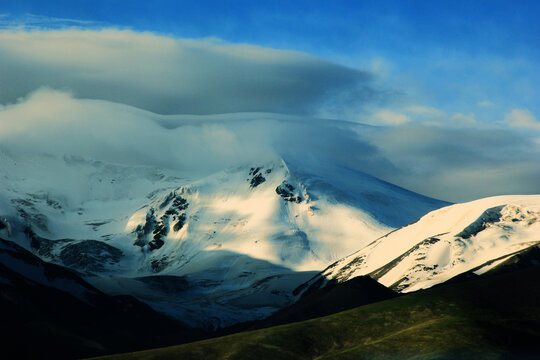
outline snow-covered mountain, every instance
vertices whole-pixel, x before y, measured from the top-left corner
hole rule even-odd
[[[276,158],[255,164],[231,168],[197,179],[181,177],[181,173],[162,168],[114,164],[72,156],[20,155],[3,151],[0,155],[2,181],[0,214],[4,217],[3,236],[16,241],[45,260],[72,268],[86,275],[86,280],[108,294],[131,294],[165,312],[192,324],[217,326],[262,317],[293,301],[292,290],[336,259],[366,245],[374,239],[445,203],[415,194],[357,171],[329,164],[307,171],[301,168],[302,163]]]
[[[220,326],[263,317],[294,301],[293,290],[335,261],[357,250],[368,251],[374,246],[371,242],[433,210],[449,204],[405,190],[365,173],[383,173],[394,165],[370,142],[371,136],[381,129],[352,122],[260,113],[229,114],[201,116],[181,115],[163,116],[127,106],[103,101],[75,99],[68,94],[51,91],[38,91],[22,102],[4,107],[0,112],[0,236],[13,241],[47,261],[71,268],[83,274],[85,281],[110,295],[129,294],[190,324]],[[393,258],[394,251],[401,247],[392,245],[387,255]],[[421,238],[432,237],[447,230],[442,230]]]
[[[272,114],[234,114],[199,116],[164,116],[109,102],[74,99],[65,93],[38,92],[24,102],[3,108],[0,114],[0,236],[13,241],[45,260],[79,271],[90,284],[111,295],[129,294],[189,324],[215,327],[264,317],[295,300],[293,291],[333,262],[360,249],[353,257],[343,259],[323,273],[330,278],[344,279],[359,274],[370,274],[385,284],[405,292],[431,285],[522,248],[534,240],[535,212],[527,203],[510,206],[511,198],[497,198],[441,209],[396,232],[385,235],[448,203],[424,197],[365,174],[362,168],[383,170],[391,165],[366,139],[378,129],[347,121],[331,121]]]
[[[335,261],[355,251],[360,251],[325,270],[323,276],[340,280],[367,273],[386,285],[404,292],[432,285],[530,245],[534,240],[538,210],[532,206],[537,198],[494,198],[440,209],[397,231],[388,233],[448,204],[416,194],[366,174],[361,167],[384,169],[384,159],[364,140],[377,129],[357,123],[311,119],[271,114],[231,114],[211,116],[163,116],[121,105],[99,101],[77,100],[63,94],[36,94],[25,103],[9,106],[0,111],[0,236],[13,241],[47,261],[79,271],[88,283],[109,295],[130,294],[158,309],[192,325],[215,327],[261,318],[296,300],[292,291]]]
[[[311,286],[323,286],[329,279],[342,282],[360,275],[369,275],[384,285],[400,292],[408,292],[430,287],[448,280],[460,274],[470,271],[476,274],[482,274],[496,267],[522,251],[537,246],[540,242],[540,195],[526,195],[524,196],[498,196],[445,207],[431,212],[412,224],[403,227],[379,238],[360,250],[334,263],[300,288],[305,289]]]

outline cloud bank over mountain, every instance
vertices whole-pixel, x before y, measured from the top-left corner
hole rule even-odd
[[[19,156],[35,154],[49,154],[53,156],[75,156],[123,164],[164,167],[184,173],[210,173],[229,167],[257,163],[275,156],[301,158],[306,172],[311,164],[327,161],[370,174],[420,193],[452,201],[459,201],[487,195],[510,193],[533,193],[539,191],[536,179],[540,178],[539,147],[532,139],[528,139],[515,132],[500,129],[450,128],[420,124],[406,124],[399,126],[379,127],[344,121],[330,121],[307,117],[266,113],[247,113],[216,115],[160,115],[125,105],[101,100],[78,99],[65,92],[43,88],[14,104],[5,105],[0,112],[0,150]]]
[[[210,172],[275,156],[302,156],[306,168],[310,163],[326,160],[376,176],[419,193],[449,201],[462,201],[499,194],[540,192],[540,128],[534,115],[528,109],[517,109],[488,124],[477,121],[474,113],[449,113],[399,96],[408,89],[394,90],[381,87],[375,74],[334,64],[305,53],[241,44],[231,44],[215,39],[193,40],[116,29],[86,30],[70,28],[59,30],[0,30],[0,76],[7,85],[0,88],[0,149],[17,153],[49,153],[57,156],[72,155],[123,163],[161,166],[184,171]],[[322,115],[337,118],[345,113],[344,121],[316,119]]]
[[[357,106],[382,96],[372,84],[372,74],[344,67],[301,52],[271,49],[252,45],[226,43],[216,39],[194,40],[173,38],[154,34],[112,29],[94,30],[67,29],[46,31],[2,31],[0,37],[0,76],[7,85],[0,88],[0,103],[12,102],[41,86],[47,86],[59,89],[68,89],[78,97],[105,100],[127,104],[161,114],[204,114],[253,111],[276,112],[296,114],[313,114],[326,105],[341,106]]]

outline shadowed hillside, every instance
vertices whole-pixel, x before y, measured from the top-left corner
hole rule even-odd
[[[494,359],[532,359],[540,350],[540,287],[537,282],[540,275],[540,267],[536,266],[507,273],[493,275],[425,290],[321,318],[172,347],[107,357],[102,359],[336,359],[400,359],[404,358],[425,359]]]

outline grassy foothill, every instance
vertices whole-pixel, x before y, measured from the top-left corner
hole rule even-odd
[[[105,359],[251,359],[257,360],[268,359],[438,359],[533,359],[540,351],[540,287],[537,282],[540,277],[540,266],[532,268],[444,285],[320,318],[181,345],[132,353],[101,357]]]

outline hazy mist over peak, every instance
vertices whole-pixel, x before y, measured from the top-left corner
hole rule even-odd
[[[420,193],[447,200],[456,201],[494,193],[536,191],[538,177],[540,173],[534,142],[528,141],[517,133],[499,129],[451,128],[421,124],[408,124],[392,127],[372,127],[353,122],[339,121],[265,113],[246,113],[215,115],[161,115],[108,101],[76,99],[69,93],[42,87],[14,104],[5,105],[0,112],[0,149],[15,154],[50,154],[54,156],[73,156],[134,165],[159,166],[185,172],[210,173],[229,167],[254,163],[277,157],[302,159],[305,168],[309,169],[309,164],[330,161],[338,165],[367,173]]]

